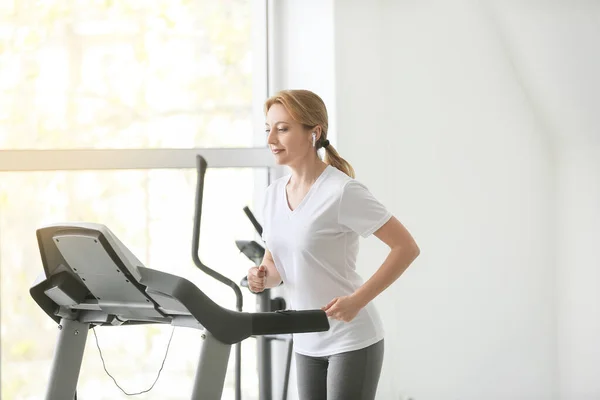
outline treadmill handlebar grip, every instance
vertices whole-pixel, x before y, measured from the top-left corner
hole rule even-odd
[[[252,335],[277,334],[320,332],[329,330],[330,325],[325,312],[321,310],[279,310],[281,311],[252,313]]]

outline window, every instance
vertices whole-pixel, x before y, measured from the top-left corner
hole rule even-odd
[[[41,398],[44,392],[57,335],[56,325],[29,296],[28,290],[43,271],[34,231],[45,224],[66,221],[85,221],[105,224],[132,250],[145,266],[182,276],[192,281],[220,305],[235,309],[235,298],[232,290],[209,277],[195,267],[191,259],[191,244],[196,176],[194,170],[166,170],[126,171],[10,172],[0,173],[0,282],[2,360],[2,398],[17,399]],[[202,261],[236,282],[240,281],[252,263],[237,251],[235,239],[256,239],[255,231],[243,212],[244,205],[254,209],[253,196],[256,175],[266,175],[267,169],[210,169],[206,176],[200,249]],[[100,345],[109,371],[126,391],[133,392],[147,389],[154,380],[163,358],[172,327],[153,325],[121,328],[104,327],[96,328]],[[190,395],[199,353],[200,331],[184,328],[176,328],[163,372],[155,388],[140,399],[180,399]],[[127,399],[104,372],[93,333],[89,333],[79,389],[80,398]],[[244,379],[247,399],[256,394],[254,338],[243,343]],[[233,357],[230,362],[224,398],[234,392]],[[254,311],[255,298],[244,289],[246,311]]]
[[[235,247],[235,239],[256,239],[256,233],[241,209],[247,205],[259,212],[272,161],[264,143],[262,104],[267,94],[267,23],[266,0],[86,0],[6,1],[0,3],[0,397],[17,400],[43,398],[56,337],[56,324],[33,303],[28,291],[42,269],[34,231],[48,222],[85,221],[105,223],[148,267],[173,272],[189,279],[224,307],[235,308],[233,291],[197,270],[190,259],[195,177],[195,154],[205,154],[210,167],[206,179],[201,252],[203,261],[238,283],[251,264]],[[161,364],[172,327],[155,325],[96,329],[108,370],[128,393],[144,390],[151,385]],[[153,390],[137,399],[178,399],[190,396],[199,350],[199,331],[176,327],[164,370]],[[126,399],[104,372],[93,333],[89,335],[79,385],[80,398]],[[245,399],[257,398],[256,349],[253,338],[243,342],[242,391]],[[223,398],[234,398],[233,348]],[[255,298],[244,290],[246,311],[254,311]]]
[[[49,0],[44,2],[14,1],[0,7],[0,148],[13,149],[249,147],[265,145],[264,137],[250,133],[260,128],[260,102],[252,99],[265,95],[260,83],[264,75],[262,43],[252,41],[263,28],[260,19],[253,18],[258,2],[247,0],[214,1],[210,0],[81,0],[77,1]]]

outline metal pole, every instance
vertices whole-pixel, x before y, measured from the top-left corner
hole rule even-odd
[[[89,328],[89,323],[82,323],[78,321],[63,318],[58,326],[59,332],[57,343],[50,371],[50,377],[45,398],[47,400],[60,400],[73,399],[75,395]]]
[[[203,342],[202,344],[191,400],[220,400],[222,395],[223,388],[227,370],[231,346],[223,343],[218,340],[209,332],[206,329],[201,335]]]
[[[272,361],[271,352],[271,341],[263,336],[258,336],[257,339],[258,362],[259,384],[259,400],[272,400],[272,379],[271,374],[272,370],[271,365]],[[260,312],[267,312],[271,311],[271,292],[269,288],[257,295],[258,308]]]
[[[289,378],[291,363],[293,348],[293,340],[291,337],[287,342],[288,346],[287,351],[286,365],[282,393],[282,400],[286,400],[288,397]]]
[[[236,344],[236,352],[235,356],[236,358],[235,369],[235,377],[236,381],[235,390],[235,399],[237,400],[241,400],[241,347],[242,343],[241,342]]]

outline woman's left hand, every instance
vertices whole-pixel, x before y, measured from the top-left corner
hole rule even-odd
[[[349,322],[353,320],[363,306],[360,303],[355,297],[349,296],[342,296],[340,297],[336,297],[325,306],[321,308],[326,312],[327,316],[344,322]]]

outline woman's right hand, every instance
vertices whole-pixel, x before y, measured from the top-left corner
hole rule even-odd
[[[267,268],[263,265],[257,267],[253,267],[249,269],[247,276],[249,288],[252,292],[259,293],[264,291],[266,285],[267,275]]]

